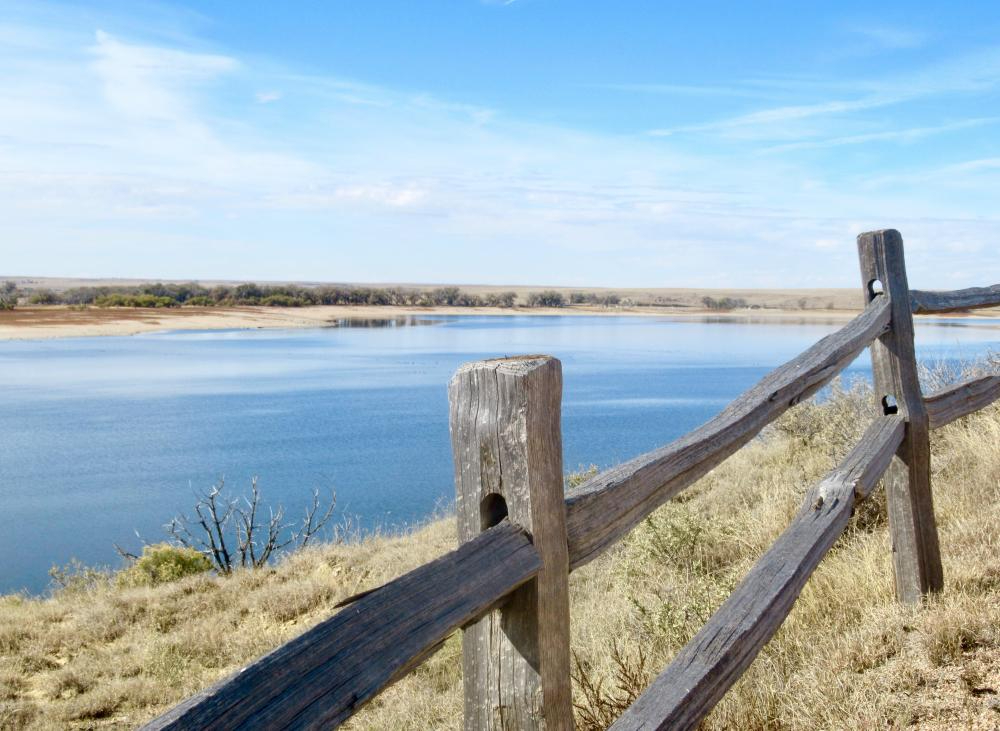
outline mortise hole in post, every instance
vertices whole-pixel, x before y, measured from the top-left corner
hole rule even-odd
[[[895,397],[892,395],[887,395],[882,398],[883,415],[894,415],[898,414],[898,404]]]
[[[498,524],[509,515],[506,502],[502,496],[496,493],[491,493],[482,500],[480,506],[481,530],[484,531]]]
[[[878,279],[873,279],[868,284],[868,289],[871,300],[883,294],[884,294],[884,288],[882,282]]]

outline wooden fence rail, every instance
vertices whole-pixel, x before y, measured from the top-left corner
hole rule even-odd
[[[284,645],[224,681],[192,697],[148,725],[147,729],[229,729],[252,728],[326,728],[340,724],[383,688],[404,675],[454,631],[490,608],[497,600],[536,576],[542,563],[526,532],[506,521],[450,553],[362,597],[337,614]]]
[[[788,528],[767,551],[722,606],[661,674],[611,728],[615,731],[646,729],[693,729],[741,675],[785,620],[810,575],[845,529],[857,503],[867,498],[889,465],[903,439],[905,423],[901,416],[886,416],[876,421],[841,465],[810,490],[800,510]]]
[[[868,497],[881,479],[886,486],[897,597],[913,603],[943,585],[930,485],[928,432],[978,410],[1000,398],[1000,375],[987,375],[924,397],[917,380],[912,315],[1000,305],[1000,285],[941,293],[908,289],[901,236],[894,230],[863,233],[858,242],[866,310],[850,323],[775,370],[704,425],[672,443],[594,476],[565,496],[562,490],[560,363],[549,356],[527,356],[468,364],[457,371],[449,392],[460,548],[379,588],[353,598],[338,614],[151,722],[146,729],[311,729],[336,727],[379,692],[421,663],[456,629],[463,628],[464,721],[466,729],[572,729],[570,693],[568,574],[607,550],[657,508],[729,457],[788,409],[819,391],[870,345],[876,393],[883,410],[845,460],[810,491],[800,511],[717,612],[614,725],[614,729],[688,729],[696,726],[747,668],[787,616],[810,575],[843,532],[857,503]]]
[[[889,328],[891,302],[885,296],[870,304],[863,313],[839,331],[822,339],[802,354],[773,371],[707,423],[672,443],[595,476],[570,493],[566,501],[570,564],[575,569],[588,562],[612,545],[658,507],[706,474],[745,444],[783,413],[827,384],[858,356],[862,350]]]
[[[931,314],[1000,306],[1000,284],[987,287],[939,292],[914,290],[910,290],[910,298],[912,314]]]
[[[990,375],[962,382],[926,397],[925,404],[929,419],[930,427],[934,429],[944,426],[962,417],[984,408],[1000,397],[1000,376]]]

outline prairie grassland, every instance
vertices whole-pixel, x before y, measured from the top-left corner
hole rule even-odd
[[[893,601],[890,551],[880,491],[858,510],[848,531],[812,577],[784,626],[704,724],[706,729],[998,728],[1000,721],[1000,409],[996,405],[933,434],[935,504],[945,562],[947,590],[916,609]],[[335,601],[389,579],[449,550],[455,543],[453,521],[444,517],[403,536],[376,536],[352,544],[312,546],[266,569],[222,578],[204,574],[155,587],[122,588],[104,576],[81,573],[78,581],[42,600],[11,596],[0,599],[0,728],[130,728],[330,615]],[[865,427],[873,400],[863,387],[835,388],[828,400],[803,404],[672,503],[660,509],[614,549],[571,576],[572,628],[578,728],[603,729],[700,627],[788,523],[809,486],[836,463]],[[349,723],[353,729],[458,729],[461,722],[460,640],[456,635],[416,671],[376,699]]]

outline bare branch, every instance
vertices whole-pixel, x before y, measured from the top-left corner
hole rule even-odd
[[[262,521],[260,515],[263,505],[257,479],[255,475],[251,480],[249,495],[231,499],[222,495],[225,484],[222,479],[207,492],[197,493],[193,517],[181,514],[173,518],[164,528],[181,545],[195,549],[210,559],[219,573],[229,574],[236,568],[259,568],[265,566],[272,557],[284,549],[296,550],[308,544],[331,520],[336,504],[334,492],[328,505],[321,505],[318,489],[313,491],[311,502],[298,529],[294,530],[285,520],[285,511],[281,505],[269,510],[266,524]]]

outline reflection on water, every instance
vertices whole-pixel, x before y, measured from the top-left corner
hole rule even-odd
[[[846,317],[820,316],[799,317],[791,314],[773,315],[733,314],[721,314],[719,315],[685,316],[684,318],[671,318],[667,315],[665,319],[681,320],[681,319],[713,324],[724,323],[738,323],[760,325],[776,324],[789,325],[814,325],[840,327],[850,320]]]
[[[330,321],[328,327],[345,328],[390,328],[433,325],[440,324],[440,320],[435,320],[420,316],[408,315],[389,318],[342,318]]]
[[[342,327],[287,331],[263,330],[152,334],[133,337],[0,342],[0,557],[0,591],[44,589],[48,567],[75,557],[92,564],[114,562],[113,540],[135,549],[134,530],[151,542],[163,538],[163,522],[193,505],[192,495],[225,475],[228,485],[242,487],[256,474],[265,499],[285,505],[288,515],[302,514],[313,488],[337,490],[338,505],[356,517],[362,526],[402,526],[424,519],[453,494],[446,383],[460,363],[476,359],[547,352],[563,360],[563,459],[567,470],[591,463],[607,467],[659,446],[703,423],[770,370],[842,325],[843,321],[759,322],[721,316],[709,322],[688,318],[554,316],[416,316],[346,322]],[[997,321],[917,321],[918,354],[934,362],[973,357],[998,346]],[[868,370],[864,356],[855,366],[857,373]]]

